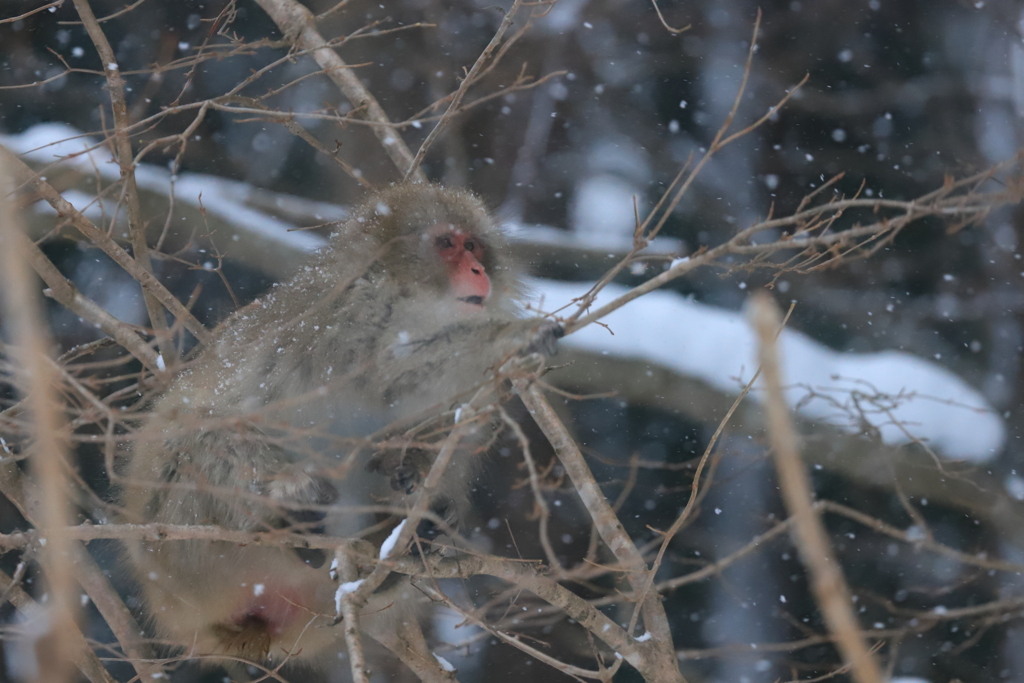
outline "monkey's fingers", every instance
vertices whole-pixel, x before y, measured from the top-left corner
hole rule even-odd
[[[325,478],[300,471],[292,471],[285,473],[279,473],[266,487],[269,498],[277,502],[288,504],[289,507],[281,506],[277,528],[291,528],[298,533],[315,534],[323,534],[326,528],[321,523],[327,515],[322,508],[335,502],[339,495],[335,486]],[[322,567],[326,561],[326,554],[322,549],[294,548],[296,555],[305,563],[315,569]],[[302,505],[307,504],[317,508],[291,507],[297,504]]]
[[[534,353],[539,353],[547,357],[557,354],[557,341],[565,335],[565,329],[561,324],[550,320],[545,320],[538,327],[534,337],[524,350],[522,354],[527,355]]]
[[[367,464],[367,471],[389,477],[391,489],[410,495],[414,492],[428,471],[432,462],[429,454],[421,449],[411,448],[404,451],[387,451],[375,454]]]
[[[404,464],[395,469],[391,477],[390,484],[392,489],[396,491],[400,491],[408,495],[412,494],[422,480],[421,472],[415,466]]]

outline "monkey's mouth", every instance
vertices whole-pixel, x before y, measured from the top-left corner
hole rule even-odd
[[[481,306],[483,306],[484,302],[484,297],[477,295],[470,296],[464,297],[459,297],[458,300],[465,303]]]

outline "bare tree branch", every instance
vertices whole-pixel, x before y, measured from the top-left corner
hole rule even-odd
[[[787,509],[794,520],[795,540],[801,559],[809,574],[815,598],[845,660],[851,667],[854,679],[859,683],[882,683],[884,679],[879,666],[860,633],[860,628],[853,611],[850,592],[824,526],[813,505],[813,490],[799,453],[799,444],[782,389],[782,378],[776,346],[776,336],[781,325],[781,317],[769,295],[760,292],[750,298],[750,320],[759,338],[760,360],[767,395],[766,406],[768,425],[782,495]]]
[[[47,293],[67,308],[98,327],[121,345],[155,374],[165,374],[165,370],[161,369],[157,355],[152,349],[131,326],[115,318],[93,301],[82,295],[75,285],[65,278],[36,244],[23,235],[17,235],[13,238],[20,244],[23,254],[36,272],[44,281],[49,288]]]
[[[26,242],[20,218],[12,208],[13,184],[6,169],[0,168],[0,288],[5,322],[15,343],[13,354],[19,360],[16,379],[32,419],[30,454],[31,485],[38,496],[33,512],[46,543],[40,553],[46,573],[49,598],[46,609],[48,628],[40,643],[38,662],[42,679],[56,683],[70,679],[70,643],[64,640],[75,627],[76,600],[74,595],[72,561],[66,528],[72,514],[65,495],[64,464],[69,448],[53,368],[45,356],[52,347],[41,313],[40,299],[34,287],[23,248]]]
[[[62,216],[70,220],[71,224],[115,261],[121,267],[140,283],[143,289],[149,291],[202,343],[209,344],[212,340],[212,335],[151,273],[143,268],[105,232],[99,229],[59,193],[8,149],[0,145],[0,161],[9,168],[19,184],[28,184]]]
[[[628,580],[638,593],[648,572],[648,567],[597,484],[579,449],[536,384],[530,384],[523,380],[515,380],[514,386],[535,420],[551,443],[605,543],[626,570]],[[645,628],[653,637],[644,643],[657,652],[648,663],[650,667],[640,671],[648,681],[685,683],[677,665],[670,627],[660,598],[654,593],[647,595],[641,606]]]
[[[405,172],[405,180],[416,177],[420,165],[431,145],[457,111],[462,99],[472,84],[476,81],[490,56],[499,45],[504,34],[511,25],[515,16],[524,0],[514,0],[512,6],[505,14],[494,36],[476,60],[452,97],[448,107],[438,122],[428,135],[419,148],[415,157]]]
[[[64,644],[68,647],[60,655],[69,658],[74,664],[91,683],[117,683],[106,670],[75,623],[71,621],[63,635],[67,640]],[[0,570],[0,588],[19,612],[29,618],[39,619],[44,609],[5,573]]]
[[[128,131],[129,123],[124,83],[114,53],[87,0],[73,0],[79,15],[97,51],[104,66],[114,119],[114,148],[120,171],[124,197],[128,212],[129,233],[133,248],[133,254],[141,269],[149,274],[153,273],[139,199],[134,169],[132,146]],[[152,326],[156,332],[161,348],[170,360],[175,359],[174,345],[171,340],[166,338],[167,321],[159,301],[151,290],[143,288],[143,296]]]
[[[363,108],[367,119],[382,125],[373,127],[374,132],[389,157],[394,163],[399,172],[412,167],[414,157],[400,136],[392,129],[390,120],[375,98],[321,35],[316,26],[316,17],[306,8],[294,0],[255,0],[278,26],[288,39],[294,41],[301,49],[310,51],[315,60],[342,92],[354,107]],[[426,182],[426,178],[420,169],[413,174],[415,182]]]

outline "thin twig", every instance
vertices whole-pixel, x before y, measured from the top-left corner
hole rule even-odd
[[[420,164],[434,141],[457,111],[462,99],[469,88],[476,80],[490,56],[499,45],[504,34],[511,25],[515,16],[524,0],[514,0],[511,8],[505,14],[494,36],[474,63],[452,98],[451,102],[441,118],[422,143],[416,155],[405,172],[405,180],[412,178],[420,171]]]
[[[691,25],[687,25],[681,28],[675,28],[669,25],[664,17],[658,4],[657,0],[651,0],[660,22],[665,29],[674,35],[677,35],[689,29]]]
[[[420,574],[425,571],[433,578],[448,578],[484,575],[500,578],[521,589],[525,589],[563,611],[581,626],[601,640],[641,672],[650,670],[648,664],[650,649],[645,644],[631,637],[613,620],[595,608],[587,601],[560,585],[550,577],[543,575],[533,563],[516,561],[493,556],[472,555],[453,558],[426,557],[421,561],[427,563],[425,568],[420,566],[421,559],[408,557],[397,560],[396,571]],[[585,677],[602,678],[598,672],[584,672]],[[488,627],[478,620],[473,620],[481,626]],[[455,606],[450,606],[465,614]]]
[[[56,0],[45,5],[36,8],[20,15],[15,16],[2,19],[0,19],[0,25],[17,22],[35,14],[51,8],[58,8],[63,5],[64,0]]]
[[[142,215],[134,169],[132,146],[128,131],[129,121],[124,82],[114,53],[87,0],[73,0],[77,11],[98,53],[104,67],[113,115],[115,156],[118,162],[128,216],[129,232],[134,257],[140,268],[149,274],[153,273]],[[143,288],[144,302],[152,325],[157,335],[160,348],[169,362],[176,363],[176,352],[172,340],[166,338],[167,320],[160,302],[151,290]]]
[[[651,588],[669,545],[671,541],[689,519],[697,504],[701,474],[718,440],[737,409],[756,382],[762,372],[763,368],[759,367],[732,404],[722,419],[708,443],[695,471],[691,489],[690,496],[684,509],[663,536],[657,555],[651,566],[643,589],[640,593],[640,600],[644,599]],[[775,332],[776,337],[780,334],[795,306],[791,305],[784,320]]]
[[[1019,203],[1021,194],[1020,188],[1013,187],[1008,190],[974,195],[969,203],[962,197],[922,202],[922,198],[912,201],[851,199],[837,201],[783,218],[767,220],[747,227],[722,244],[684,259],[679,259],[666,270],[635,287],[616,299],[566,325],[567,335],[606,316],[630,302],[700,267],[712,264],[729,255],[767,255],[779,252],[796,250],[804,253],[853,242],[861,238],[881,236],[901,229],[910,223],[927,216],[978,218],[988,213],[994,207]],[[837,232],[791,239],[781,239],[762,244],[751,244],[752,237],[766,230],[798,225],[823,213],[840,214],[849,208],[896,208],[906,211],[904,215]],[[1011,161],[965,179],[961,182],[991,177],[993,169],[1005,169],[1021,161],[1016,157]]]
[[[676,177],[644,221],[636,227],[633,249],[589,291],[582,297],[577,311],[569,317],[566,329],[567,334],[582,326],[598,319],[591,315],[585,317],[585,322],[578,320],[604,287],[643,249],[659,234],[667,221],[702,171],[717,153],[732,142],[748,134],[765,123],[771,114],[786,103],[807,81],[807,76],[785,94],[769,112],[742,130],[725,137],[735,118],[747,86],[757,45],[762,12],[758,10],[740,84],[737,89],[731,109],[717,131],[707,150],[696,165],[686,174],[691,162],[688,158]],[[651,223],[661,210],[661,218],[650,228]]]
[[[165,374],[160,368],[157,354],[153,350],[131,326],[117,319],[96,303],[82,294],[75,285],[65,278],[39,247],[22,234],[14,237],[21,247],[22,255],[48,286],[47,294],[86,321],[95,325],[117,342],[155,374]]]
[[[499,413],[503,422],[516,438],[522,453],[528,472],[528,478],[538,512],[538,530],[541,544],[550,565],[557,576],[562,577],[564,570],[551,543],[549,531],[550,510],[543,494],[537,469],[530,447],[529,441],[520,424],[513,419],[504,409],[499,406]]]

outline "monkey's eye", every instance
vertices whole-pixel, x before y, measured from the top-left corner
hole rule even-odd
[[[436,246],[440,249],[450,249],[454,247],[454,244],[448,236],[441,236],[436,239]]]
[[[466,240],[464,244],[466,250],[472,252],[475,250],[475,243],[471,240]]]

